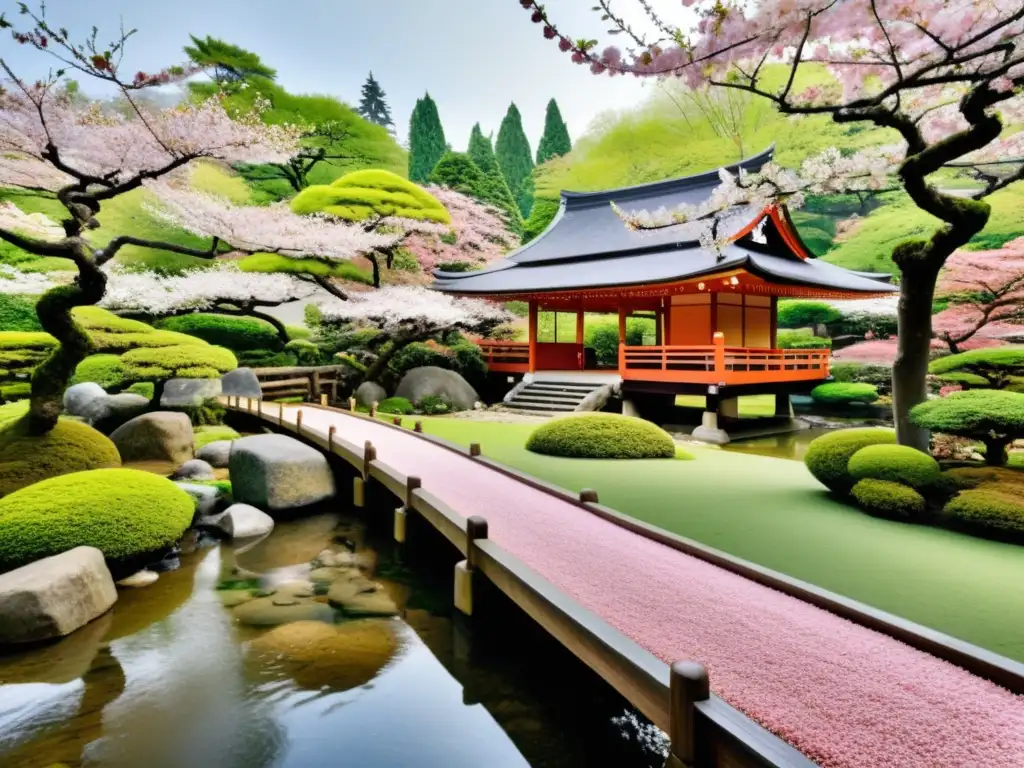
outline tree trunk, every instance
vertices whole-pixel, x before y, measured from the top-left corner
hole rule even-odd
[[[992,466],[1001,466],[1005,465],[1008,459],[1007,447],[1009,439],[988,437],[983,439],[986,450],[985,457],[985,464]]]
[[[106,276],[94,263],[90,254],[80,253],[81,258],[77,260],[80,274],[74,283],[56,287],[45,293],[36,305],[36,311],[43,329],[57,339],[59,346],[32,374],[30,407],[27,420],[29,434],[42,435],[55,427],[63,407],[63,393],[78,364],[92,352],[92,345],[88,335],[72,318],[71,312],[74,307],[97,304],[105,293]]]
[[[166,383],[166,380],[158,380],[154,382],[154,393],[150,403],[151,407],[156,410],[159,410]]]
[[[898,443],[929,452],[929,431],[911,424],[909,411],[916,405],[925,401],[927,397],[926,379],[928,371],[932,333],[931,318],[932,298],[939,269],[920,262],[903,268],[898,309],[898,323],[899,327],[897,356],[893,368],[893,409]]]
[[[284,323],[277,318],[269,314],[254,309],[247,311],[251,316],[264,321],[272,325],[277,332],[283,346],[289,342],[288,332]]]

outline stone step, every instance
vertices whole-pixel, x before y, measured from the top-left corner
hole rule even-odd
[[[574,411],[574,408],[570,408],[560,405],[547,405],[539,403],[525,403],[515,401],[505,404],[506,408],[517,410],[542,412],[549,413],[569,413]]]
[[[533,388],[551,390],[560,390],[589,393],[599,388],[602,385],[550,382],[532,382],[525,388]]]
[[[569,411],[575,410],[579,403],[574,401],[566,401],[552,400],[540,398],[517,398],[509,404],[521,405],[525,407],[530,406],[540,406],[554,408]]]
[[[526,397],[536,397],[575,402],[580,402],[590,393],[564,393],[555,391],[543,390],[533,390],[527,389],[519,392],[515,399]]]

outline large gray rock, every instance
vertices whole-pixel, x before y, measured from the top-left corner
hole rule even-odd
[[[172,412],[154,412],[137,416],[116,429],[110,436],[121,456],[123,462],[146,461],[169,461],[179,466],[192,457],[194,448],[194,438],[191,422],[186,414]]]
[[[335,490],[334,478],[325,456],[317,450],[285,435],[264,434],[247,437],[234,441],[229,463],[233,494],[236,501],[250,504],[269,511],[290,509],[304,506],[333,497]]]
[[[196,451],[196,458],[204,461],[216,468],[223,468],[228,467],[230,454],[233,442],[230,440],[222,440],[209,443]]]
[[[221,379],[205,379],[175,378],[167,381],[160,402],[160,407],[189,407],[202,405],[206,401],[219,397],[222,393]]]
[[[66,636],[106,612],[117,601],[117,591],[100,550],[90,547],[79,547],[58,555],[40,560],[0,576],[0,644],[32,642]]]
[[[354,395],[358,404],[365,407],[369,407],[375,402],[383,401],[387,397],[386,390],[380,385],[374,382],[367,381],[361,384],[356,390]]]
[[[69,387],[65,392],[63,398],[64,410],[68,415],[81,417],[85,415],[85,410],[92,401],[108,397],[106,391],[99,385],[93,382],[85,382]]]
[[[207,517],[215,514],[220,500],[219,490],[214,486],[178,481],[176,485],[191,496],[196,505],[195,518]]]
[[[395,397],[403,397],[416,404],[421,398],[431,395],[444,397],[457,410],[471,410],[480,397],[459,373],[437,367],[427,366],[409,370],[403,377],[395,393]]]
[[[188,460],[177,469],[173,474],[171,480],[215,480],[213,468],[208,462],[198,458]]]
[[[150,406],[150,400],[143,396],[132,393],[121,393],[114,395],[108,395],[103,398],[93,400],[85,409],[83,417],[86,422],[105,434],[114,430],[137,416],[146,412]]]
[[[227,508],[224,512],[199,521],[199,526],[206,529],[211,530],[227,538],[241,539],[263,536],[271,532],[274,527],[274,519],[255,507],[242,503],[236,503]]]
[[[221,379],[222,394],[231,397],[239,397],[255,399],[262,399],[262,393],[259,381],[251,368],[241,367],[224,374]]]

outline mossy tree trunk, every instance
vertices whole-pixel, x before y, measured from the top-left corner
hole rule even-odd
[[[990,435],[983,438],[982,441],[985,446],[986,451],[985,456],[985,464],[992,466],[1002,466],[1006,464],[1008,460],[1007,446],[1011,440],[1005,437],[993,437]]]

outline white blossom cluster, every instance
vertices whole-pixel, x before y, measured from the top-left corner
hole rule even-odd
[[[39,295],[49,290],[59,284],[55,278],[62,273],[42,273],[24,272],[8,265],[0,264],[0,294],[15,295],[19,294],[30,295]]]
[[[329,321],[372,325],[386,331],[395,331],[409,324],[426,324],[444,327],[471,329],[479,325],[512,321],[512,316],[498,304],[482,300],[456,297],[421,287],[407,286],[390,286],[371,292],[353,295],[349,301],[324,303],[321,307],[325,321]]]
[[[63,228],[43,213],[27,213],[23,211],[13,203],[8,201],[2,201],[0,205],[0,228],[27,236],[49,241],[56,241],[62,239],[65,235]]]

